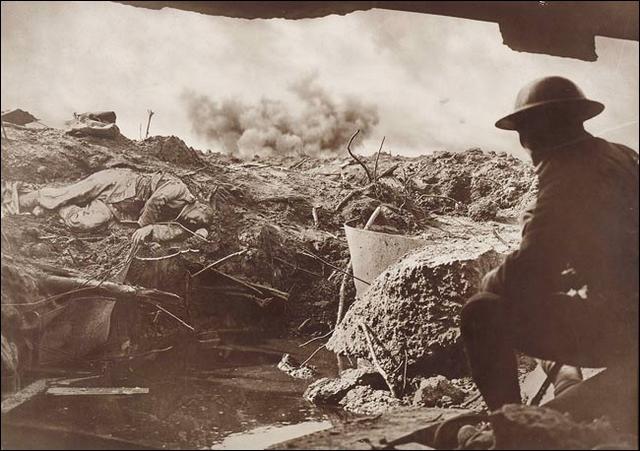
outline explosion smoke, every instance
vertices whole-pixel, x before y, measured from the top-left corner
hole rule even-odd
[[[360,129],[365,136],[378,122],[378,112],[375,106],[350,97],[337,101],[316,83],[315,76],[302,78],[289,88],[301,103],[302,107],[295,113],[282,101],[264,98],[255,104],[248,105],[236,100],[225,100],[218,102],[205,95],[199,95],[192,92],[185,92],[184,97],[187,107],[189,117],[197,134],[223,147],[223,151],[242,157],[294,154],[308,154],[317,156],[334,153],[343,150],[350,136],[356,129]]]

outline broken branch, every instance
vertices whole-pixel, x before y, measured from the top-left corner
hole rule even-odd
[[[374,168],[374,173],[373,178],[374,176],[374,181],[377,181],[377,173],[379,160],[381,151],[382,151],[383,145],[386,137],[384,136],[383,136],[376,158]]]
[[[195,328],[187,323],[183,320],[169,311],[165,309],[161,306],[155,303],[152,304],[161,311],[163,312],[177,321],[182,325],[191,331],[195,331]]]
[[[369,351],[373,363],[380,374],[389,388],[391,393],[393,397],[397,398],[397,395],[393,385],[391,382],[389,377],[386,372],[382,367],[375,353],[372,340],[367,329],[367,327],[363,322],[359,322],[359,325],[364,335]]]
[[[371,285],[371,283],[359,278],[354,275],[352,275],[338,267],[330,263],[318,256],[304,249],[300,249],[302,254],[315,259],[328,266],[359,281],[368,285]]]
[[[372,183],[374,180],[368,168],[351,150],[351,145],[356,136],[360,133],[360,132],[359,128],[352,136],[349,141],[347,145],[347,149],[349,154],[356,162],[362,166],[365,171],[366,174],[369,182]]]
[[[175,257],[180,255],[183,254],[192,252],[196,253],[200,251],[196,249],[185,249],[187,250],[182,250],[175,253],[164,256],[154,257],[141,257],[135,256],[135,259],[143,261],[158,261],[167,259]]]
[[[325,347],[326,343],[318,347],[307,359],[302,362],[299,366],[302,367],[312,359],[319,351]]]
[[[89,291],[94,291],[98,294],[103,295],[109,295],[119,299],[132,297],[137,298],[144,297],[175,304],[181,302],[181,297],[176,294],[155,289],[151,289],[100,280],[95,280],[76,277],[64,277],[52,275],[45,275],[43,278],[45,284],[55,291],[60,291],[60,293],[32,303],[4,304],[3,305],[27,306],[34,305],[80,292]]]
[[[331,334],[332,334],[334,330],[333,329],[321,336],[315,337],[311,339],[306,342],[299,345],[299,347],[304,347],[313,342],[327,337]]]
[[[375,185],[375,183],[371,183],[363,187],[355,189],[339,202],[337,206],[334,208],[334,212],[338,212],[348,201],[356,195],[360,194]],[[392,166],[386,170],[379,175],[378,179],[386,177],[392,174],[399,166],[397,164]]]
[[[215,267],[218,266],[231,258],[236,256],[241,255],[247,252],[247,248],[243,250],[239,251],[228,255],[206,266],[191,276],[193,278],[197,276],[203,272],[207,270]]]

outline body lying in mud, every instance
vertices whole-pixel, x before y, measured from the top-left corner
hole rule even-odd
[[[192,231],[209,228],[213,219],[213,212],[210,206],[197,200],[182,181],[175,177],[159,172],[152,174],[143,174],[127,168],[115,168],[97,172],[78,182],[60,187],[45,187],[31,192],[19,193],[17,183],[3,187],[3,207],[10,212],[31,211],[36,215],[43,214],[44,210],[56,211],[68,227],[76,231],[87,231],[103,227],[112,221],[136,223],[142,228],[135,232],[132,238],[135,243],[150,238],[156,241],[169,241],[185,235],[185,228]],[[171,222],[175,224],[159,224],[163,222]]]

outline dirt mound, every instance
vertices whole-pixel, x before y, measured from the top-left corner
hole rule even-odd
[[[175,136],[164,137],[160,136],[153,136],[144,140],[141,144],[144,148],[144,150],[150,153],[159,159],[166,162],[179,164],[186,166],[197,166],[201,164],[201,152],[198,151],[188,146],[179,138]]]

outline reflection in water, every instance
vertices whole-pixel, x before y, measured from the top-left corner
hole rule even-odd
[[[284,353],[289,353],[302,362],[311,351],[287,340],[259,340],[254,346],[220,346],[213,349],[204,349],[190,345],[179,347],[133,369],[125,381],[112,380],[107,376],[84,382],[81,386],[137,386],[149,388],[149,394],[137,396],[73,396],[57,397],[40,395],[9,414],[10,419],[92,436],[104,436],[154,448],[209,449],[213,444],[227,449],[265,447],[287,439],[330,427],[326,414],[302,399],[301,395],[310,381],[295,380],[275,367]],[[317,366],[320,376],[334,376],[337,372],[335,356],[326,350],[316,355],[311,363]],[[29,437],[12,435],[11,426],[2,425],[2,448],[29,447]],[[52,441],[41,435],[39,442],[30,444],[41,447]]]
[[[332,424],[329,420],[323,421],[309,421],[297,424],[288,424],[264,426],[245,432],[231,434],[225,438],[222,442],[211,447],[211,449],[222,450],[240,449],[251,450],[263,449],[272,445],[301,436],[331,428]]]

